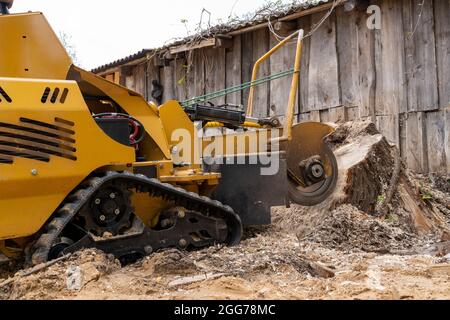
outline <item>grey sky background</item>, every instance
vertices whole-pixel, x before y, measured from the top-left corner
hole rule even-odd
[[[211,12],[211,23],[214,24],[221,20],[226,21],[231,14],[240,16],[246,13],[254,11],[263,5],[267,0],[164,0],[158,1],[142,0],[20,0],[15,0],[14,6],[10,12],[15,13],[30,11],[39,11],[43,12],[57,33],[63,32],[69,36],[70,44],[75,47],[80,66],[90,69],[132,54],[144,48],[155,48],[160,47],[174,38],[187,36],[186,26],[182,22],[183,18],[187,20],[187,27],[192,32],[200,21],[201,12],[203,8]],[[282,2],[290,2],[286,0]]]

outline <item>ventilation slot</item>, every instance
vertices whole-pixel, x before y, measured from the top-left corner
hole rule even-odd
[[[9,147],[5,147],[0,145],[0,157],[6,156],[10,156],[20,158],[28,159],[43,162],[49,162],[50,158],[49,157],[42,154],[37,154],[36,152],[30,151],[17,150],[13,150]]]
[[[41,102],[43,103],[47,103],[49,101],[53,104],[57,103],[58,101],[63,104],[66,100],[69,92],[70,91],[66,88],[62,90],[62,94],[60,96],[61,90],[60,88],[55,88],[52,92],[52,89],[48,87],[46,88],[45,88],[44,92],[41,98]]]
[[[42,103],[46,103],[50,93],[51,89],[47,87],[44,91],[43,95],[42,96],[41,101]]]
[[[63,91],[63,92],[60,99],[60,103],[64,104],[67,98],[69,91],[66,87]]]
[[[7,156],[3,155],[0,154],[0,164],[12,164],[13,162],[12,158]]]
[[[0,130],[18,130],[29,136],[34,136],[43,137],[44,139],[51,140],[61,141],[69,143],[75,143],[75,139],[64,136],[57,134],[51,133],[47,131],[44,131],[33,128],[15,125],[6,123],[0,122]]]
[[[10,124],[0,122],[0,164],[12,164],[15,157],[45,162],[49,162],[52,157],[57,157],[75,161],[77,160],[74,136],[76,132],[68,128],[75,125],[73,122],[59,118],[55,119],[56,124],[52,124],[25,118],[19,119],[23,125]]]
[[[56,102],[60,92],[60,89],[58,88],[57,87],[54,91],[50,100],[52,104],[53,103],[54,104]]]
[[[1,98],[5,98],[3,99],[5,100],[9,103],[13,102],[12,101],[12,100],[8,94],[6,93],[2,87],[0,87],[0,103],[2,100]]]
[[[69,129],[50,124],[26,118],[20,118],[20,121],[24,123],[30,124],[38,127],[42,127],[48,130],[49,128],[50,130],[49,131],[62,133],[70,135],[74,135],[75,133],[74,131]]]
[[[76,124],[74,122],[70,121],[60,118],[56,117],[55,120],[55,122],[68,126],[72,127]]]

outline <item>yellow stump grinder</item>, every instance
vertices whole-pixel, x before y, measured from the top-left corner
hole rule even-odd
[[[310,206],[321,203],[333,192],[337,178],[336,159],[324,140],[334,129],[318,122],[294,124],[294,112],[297,96],[303,31],[296,32],[267,53],[256,63],[250,91],[249,104],[245,112],[242,106],[215,106],[193,99],[194,103],[166,102],[160,106],[148,102],[139,94],[75,66],[42,13],[8,14],[13,1],[2,0],[0,8],[0,252],[11,259],[24,258],[31,264],[36,265],[85,248],[97,248],[124,261],[141,257],[166,248],[193,249],[219,244],[239,245],[245,227],[271,224],[270,207],[286,205],[290,202]],[[253,88],[259,81],[256,77],[259,65],[289,41],[298,41],[292,85],[284,125],[277,118],[261,119],[253,117]],[[225,126],[228,133],[213,136],[202,132],[217,131],[208,128]]]

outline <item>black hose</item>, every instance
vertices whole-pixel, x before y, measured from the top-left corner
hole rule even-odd
[[[129,120],[131,120],[135,122],[140,126],[141,130],[141,134],[139,138],[133,143],[136,145],[143,141],[145,139],[146,133],[144,125],[140,121],[133,117],[127,114],[117,113],[102,113],[93,115],[94,120],[95,119],[108,117],[115,118],[125,118]]]

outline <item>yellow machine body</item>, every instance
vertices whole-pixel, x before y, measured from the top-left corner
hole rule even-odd
[[[0,42],[0,56],[2,60],[0,64],[0,76],[5,77],[46,79],[61,80],[66,79],[67,74],[72,64],[71,59],[45,18],[42,13],[25,13],[23,14],[5,15],[1,16],[0,23],[0,30],[2,30],[2,38]]]
[[[302,145],[308,152],[287,158],[295,164],[309,156],[320,153],[322,139],[333,130],[330,126],[318,124],[298,125],[286,124],[284,129],[260,130],[261,126],[249,124],[252,130],[210,139],[198,137],[195,126],[178,102],[170,101],[158,107],[149,103],[140,95],[126,88],[74,66],[70,58],[45,18],[41,13],[0,15],[0,29],[2,33],[0,44],[0,252],[10,257],[22,254],[26,246],[43,228],[55,212],[61,208],[68,196],[94,172],[107,171],[138,173],[143,169],[154,168],[156,179],[202,196],[211,196],[220,185],[221,173],[215,170],[204,170],[201,160],[201,151],[210,148],[213,143],[223,139],[222,145],[233,144],[230,154],[224,149],[216,149],[214,157],[232,157],[247,156],[261,151],[246,146],[239,148],[239,139],[265,139],[273,143],[271,132],[277,132],[278,142],[296,145],[291,139],[303,138],[310,139]],[[93,117],[94,114],[113,113],[117,108],[137,119],[145,129],[145,138],[134,148],[116,141],[103,130]],[[132,198],[132,204],[136,214],[148,227],[155,227],[161,212],[169,208],[172,203],[163,197],[145,197],[137,193]],[[190,133],[190,156],[181,163],[174,164],[173,153],[180,141],[173,138],[173,133],[180,128]],[[290,113],[292,120],[296,88],[299,83],[294,81],[291,90]],[[300,67],[300,37],[295,67]],[[244,190],[238,197],[247,197],[252,192]],[[248,168],[241,168],[237,175],[248,172]],[[253,177],[239,177],[251,182]],[[293,147],[290,155],[299,153]],[[230,184],[236,183],[231,177]],[[298,77],[298,69],[294,77]]]
[[[192,191],[207,193],[218,183],[219,174],[207,174],[198,171],[199,165],[174,170],[170,148],[178,142],[171,142],[172,130],[186,128],[196,140],[194,125],[176,101],[170,101],[157,109],[148,104],[141,95],[74,66],[70,58],[41,12],[0,16],[0,29],[4,31],[0,45],[0,61],[8,61],[0,64],[0,246],[6,255],[12,255],[1,241],[14,238],[19,244],[22,239],[37,233],[69,194],[94,171],[103,168],[131,171],[144,166],[155,166],[159,179],[175,184],[179,183]],[[108,111],[111,106],[85,100],[85,96],[101,98],[108,97],[141,122],[147,131],[147,137],[140,145],[140,152],[146,156],[147,162],[137,162],[134,148],[118,143],[105,134],[92,117],[93,112]],[[138,215],[150,225],[167,202],[157,200],[153,202],[141,201],[137,197],[133,201]],[[41,102],[48,87],[49,91],[46,103]]]

